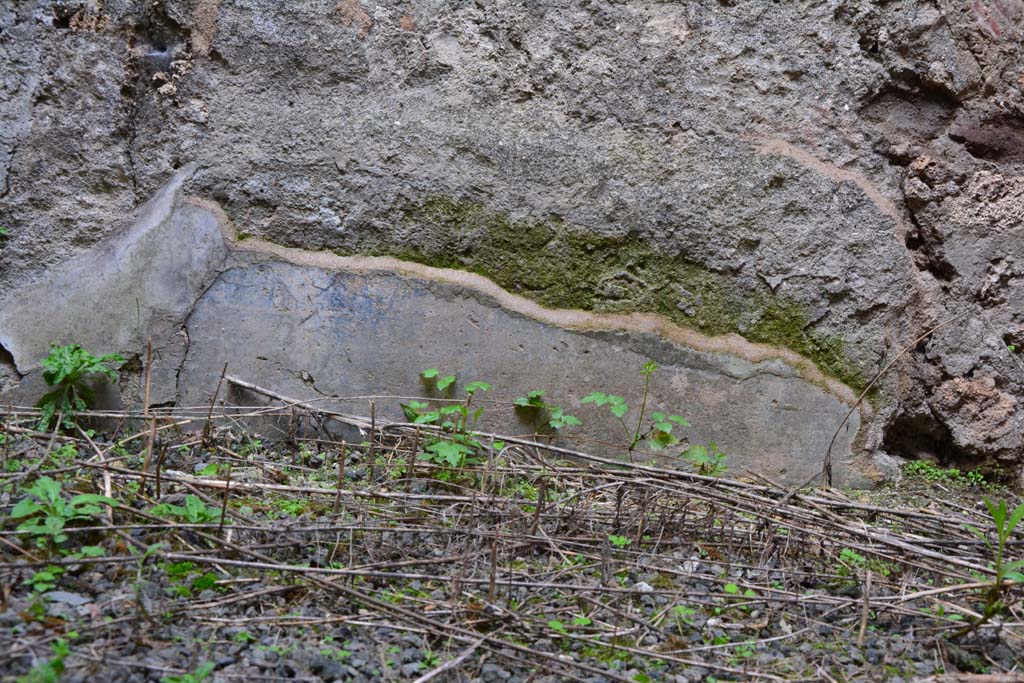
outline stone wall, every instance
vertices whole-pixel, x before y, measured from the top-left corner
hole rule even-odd
[[[1024,346],[1024,54],[1024,4],[1018,0],[855,2],[469,2],[209,0],[38,2],[0,3],[0,223],[11,231],[0,250],[1,381],[27,393],[40,350],[26,342],[20,314],[68,323],[45,333],[65,339],[93,328],[58,272],[130,241],[139,208],[190,161],[195,172],[177,176],[187,194],[218,205],[242,235],[274,249],[395,258],[443,273],[472,272],[510,296],[555,311],[659,320],[652,334],[689,329],[695,336],[669,341],[679,353],[717,354],[718,378],[730,357],[749,363],[736,344],[773,350],[782,374],[799,378],[804,429],[792,442],[801,462],[820,457],[815,434],[832,432],[845,409],[808,409],[812,388],[846,405],[877,371],[933,325],[962,316],[913,348],[881,382],[849,458],[884,454],[1009,466],[1021,458],[1023,362],[1006,348]],[[142,329],[169,340],[164,401],[209,391],[210,379],[186,371],[197,329],[189,320],[203,277],[180,286],[189,302],[145,296],[135,311],[106,314],[135,330],[108,349],[137,354]],[[761,389],[735,379],[733,400],[762,425],[733,448],[751,463],[782,420]],[[218,287],[251,271],[231,259],[192,265]],[[273,279],[348,277],[344,265],[303,275],[271,268]],[[463,356],[482,374],[504,367],[477,348]],[[646,347],[687,377],[698,371],[666,348]],[[706,411],[715,402],[680,390],[680,410]],[[392,281],[382,276],[333,285],[350,292]],[[424,299],[438,315],[454,315],[450,295]],[[559,319],[548,319],[526,336],[561,335]],[[198,254],[195,243],[171,229],[165,239]],[[592,337],[571,336],[580,355]],[[635,350],[639,341],[601,340]],[[539,347],[529,363],[550,362]]]

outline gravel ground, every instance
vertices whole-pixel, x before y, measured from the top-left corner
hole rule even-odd
[[[267,447],[254,437],[223,433],[211,444],[186,433],[168,442],[159,485],[137,476],[142,454],[99,439],[94,448],[81,441],[40,461],[48,441],[22,438],[5,459],[0,508],[9,516],[43,474],[61,485],[60,497],[105,491],[105,473],[118,507],[68,521],[65,541],[17,530],[28,517],[8,518],[3,527],[0,576],[0,680],[5,681],[327,681],[706,681],[773,680],[911,681],[946,672],[1014,671],[1021,661],[1021,628],[1015,587],[1001,593],[1004,610],[972,629],[983,609],[984,571],[991,558],[964,526],[987,524],[975,501],[1013,495],[976,482],[908,477],[898,490],[881,490],[858,502],[836,491],[803,492],[790,498],[770,486],[633,465],[555,459],[537,449],[509,447],[491,461],[454,469],[420,461],[408,477],[410,436],[378,436],[372,468],[366,448],[345,450],[343,491],[337,492],[340,448],[320,440]],[[1019,556],[1019,541],[1010,541],[1007,559]],[[898,500],[915,501],[914,509],[899,509]],[[85,461],[98,450],[105,463]]]

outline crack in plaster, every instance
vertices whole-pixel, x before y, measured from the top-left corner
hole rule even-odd
[[[217,269],[217,273],[195,298],[192,302],[180,325],[180,333],[184,333],[184,350],[174,370],[175,384],[174,390],[175,402],[179,404],[181,395],[180,386],[181,372],[187,362],[191,348],[191,334],[189,330],[189,323],[198,305],[214,285],[218,283],[223,276],[231,272],[233,268],[224,269],[230,257],[230,248],[225,254]],[[223,212],[215,213],[222,232],[226,235],[222,218]],[[233,244],[228,240],[229,247]]]

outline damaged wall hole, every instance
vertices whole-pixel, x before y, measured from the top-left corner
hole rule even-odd
[[[954,266],[948,262],[934,243],[924,238],[919,229],[906,235],[905,240],[905,246],[910,251],[915,265],[919,271],[926,271],[930,273],[939,281],[948,283],[953,281],[958,275]]]
[[[908,88],[890,84],[882,89],[861,108],[861,115],[881,132],[890,144],[911,143],[926,144],[938,137],[946,130],[954,118],[959,106],[955,98],[944,91],[935,88],[919,87]]]
[[[935,460],[944,465],[954,463],[960,459],[948,428],[931,415],[913,415],[903,412],[895,416],[886,427],[882,446],[885,451],[909,460]]]
[[[5,390],[15,383],[20,382],[23,376],[18,370],[12,354],[0,343],[0,391]]]
[[[54,28],[62,30],[67,30],[71,28],[71,22],[74,16],[81,10],[78,8],[73,8],[59,5],[52,8],[52,24]]]
[[[1024,117],[1007,114],[1001,114],[976,121],[955,125],[948,135],[951,140],[962,145],[970,155],[977,159],[999,163],[1017,163],[1024,162]]]

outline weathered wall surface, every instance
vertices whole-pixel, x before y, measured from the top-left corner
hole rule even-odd
[[[795,352],[856,390],[919,333],[955,314],[965,316],[919,346],[886,378],[862,435],[861,452],[1009,462],[1021,458],[1023,365],[1005,347],[1024,345],[1022,189],[1024,162],[1024,4],[1018,0],[855,2],[494,2],[295,2],[203,0],[0,3],[0,222],[12,231],[0,250],[2,305],[53,282],[52,269],[122,233],[139,206],[188,161],[199,165],[186,190],[220,204],[241,232],[293,248],[388,256],[484,275],[505,290],[556,309],[612,313],[647,312],[708,335],[738,334],[750,341]],[[33,367],[16,353],[8,383]]]

